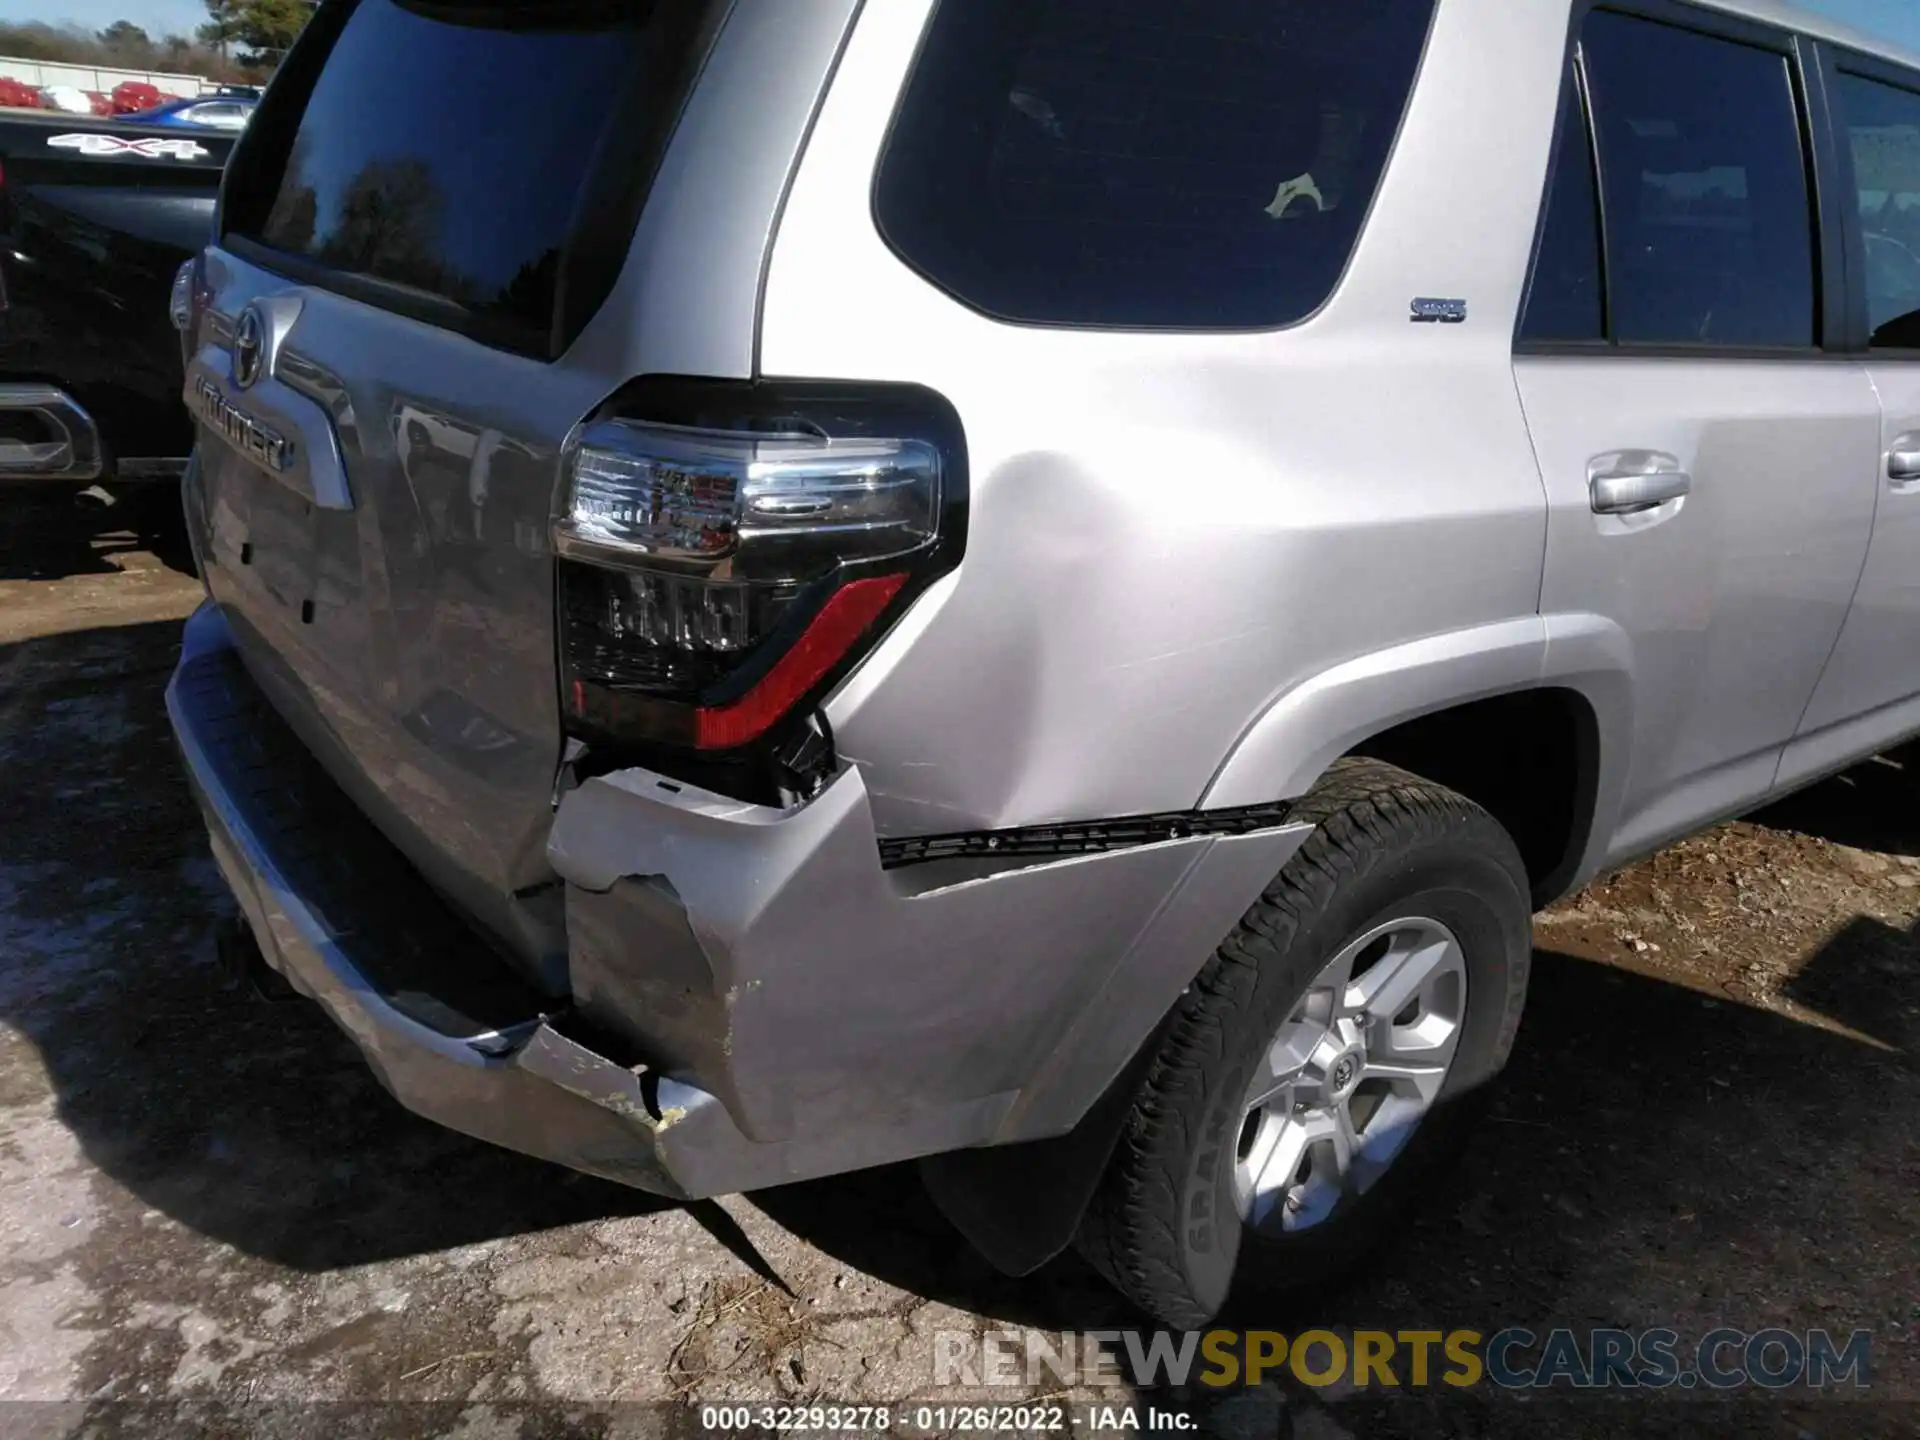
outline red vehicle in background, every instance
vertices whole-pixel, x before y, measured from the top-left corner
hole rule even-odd
[[[141,113],[156,108],[170,98],[155,85],[144,81],[126,81],[114,87],[110,93],[95,91],[83,92],[94,115],[103,117]],[[45,104],[41,89],[11,77],[0,76],[0,108],[43,109]]]
[[[157,86],[144,81],[127,81],[115,86],[110,95],[112,114],[133,114],[157,108],[167,98]]]

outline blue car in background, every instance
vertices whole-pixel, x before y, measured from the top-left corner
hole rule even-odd
[[[172,101],[147,111],[124,117],[146,123],[237,132],[246,127],[258,102],[256,95],[222,93]]]

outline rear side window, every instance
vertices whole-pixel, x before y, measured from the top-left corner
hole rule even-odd
[[[1920,349],[1920,94],[1844,73],[1837,86],[1837,101],[1850,140],[1865,250],[1865,280],[1874,348]]]
[[[1816,343],[1814,227],[1795,93],[1786,55],[1617,13],[1594,12],[1582,28],[1581,47],[1598,141],[1606,220],[1607,279],[1614,340],[1630,343],[1809,348]]]
[[[1435,0],[1050,0],[942,0],[908,85],[878,178],[875,215],[888,242],[910,264],[963,301],[997,318],[1041,324],[1182,329],[1274,328],[1304,319],[1328,299],[1353,250],[1409,99]]]
[[[638,211],[638,199],[682,100],[705,0],[629,0],[625,3],[474,4],[357,0],[341,20],[295,125],[271,157],[248,154],[265,183],[229,203],[229,230],[353,293],[537,355],[556,353],[609,289]],[[568,310],[561,314],[562,278],[580,281]]]

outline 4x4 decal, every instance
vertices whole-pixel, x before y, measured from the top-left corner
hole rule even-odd
[[[198,160],[212,153],[194,140],[181,138],[142,137],[135,140],[98,132],[76,132],[50,137],[46,143],[51,148],[69,149],[90,157],[104,157],[128,154],[149,158],[169,158],[185,162]]]

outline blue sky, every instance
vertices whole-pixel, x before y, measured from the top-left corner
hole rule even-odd
[[[119,18],[128,18],[154,34],[189,33],[206,18],[206,10],[199,0],[0,0],[0,20],[72,21],[96,30]],[[1920,49],[1920,0],[1799,0],[1806,8],[1815,9],[1894,38]]]
[[[97,30],[121,18],[129,19],[156,36],[173,33],[190,34],[209,17],[202,0],[0,0],[0,19],[18,21],[72,22]]]
[[[1797,0],[1803,8],[1819,11],[1852,24],[1862,29],[1888,36],[1916,49],[1920,49],[1920,4],[1913,0]]]

